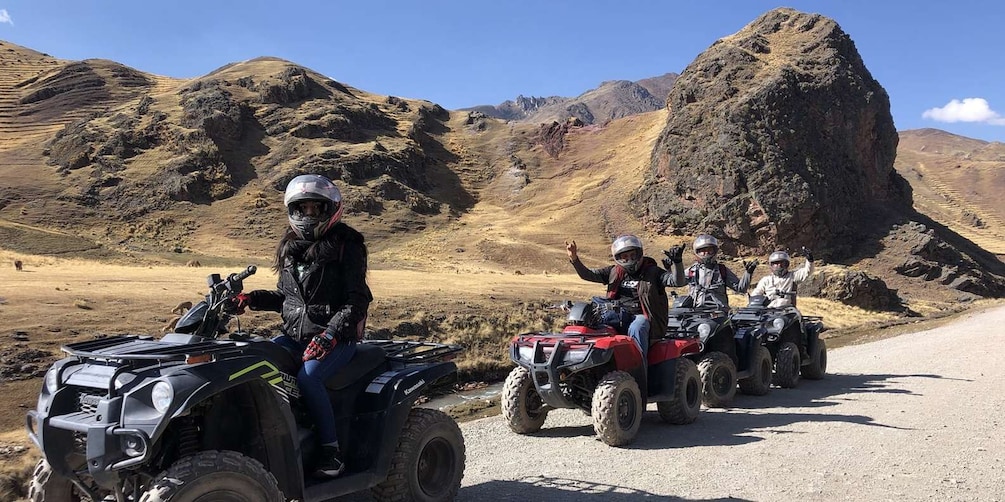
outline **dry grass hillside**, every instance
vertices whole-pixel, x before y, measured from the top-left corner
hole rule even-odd
[[[900,131],[900,142],[895,167],[910,183],[913,189],[915,208],[971,240],[983,248],[1000,256],[1005,255],[1005,200],[1001,196],[1005,189],[1005,143],[976,140],[933,129]]]

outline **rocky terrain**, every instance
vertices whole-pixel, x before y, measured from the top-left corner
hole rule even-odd
[[[567,272],[563,241],[576,238],[590,258],[603,261],[611,236],[634,231],[651,243],[650,254],[706,230],[723,239],[726,259],[762,255],[777,247],[812,247],[824,266],[812,293],[864,309],[925,315],[947,304],[1003,294],[1002,263],[985,246],[1005,233],[994,188],[1002,147],[930,131],[895,132],[885,91],[864,66],[849,35],[828,18],[777,8],[708,48],[679,76],[672,73],[636,82],[608,81],[576,98],[526,98],[487,109],[450,111],[430,102],[370,94],[288,61],[267,57],[229,64],[199,78],[181,80],[155,76],[105,60],[65,61],[8,43],[0,50],[0,220],[0,236],[9,252],[181,264],[194,261],[223,264],[267,261],[285,220],[279,194],[288,179],[304,172],[320,172],[340,181],[347,203],[347,219],[369,236],[372,266],[454,273]]]

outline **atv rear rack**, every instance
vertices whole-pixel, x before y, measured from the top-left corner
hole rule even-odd
[[[423,342],[388,340],[367,340],[359,343],[364,343],[380,347],[385,351],[387,358],[393,361],[404,363],[419,363],[446,359],[450,356],[464,350],[462,346],[427,342]]]
[[[155,340],[151,337],[145,336],[127,335],[109,337],[69,344],[60,348],[69,355],[82,359],[122,362],[135,361],[184,361],[188,356],[199,355],[240,353],[240,348],[234,342],[207,341],[192,343],[168,343]]]

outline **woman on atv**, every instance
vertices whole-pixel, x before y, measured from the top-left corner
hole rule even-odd
[[[642,241],[635,235],[623,235],[616,238],[611,246],[611,254],[616,264],[593,269],[585,266],[578,257],[578,248],[575,241],[566,242],[567,254],[579,277],[587,281],[607,284],[607,299],[622,301],[621,319],[604,319],[621,333],[626,333],[634,339],[645,357],[648,351],[650,333],[656,338],[662,338],[665,334],[668,317],[668,301],[665,287],[670,281],[669,274],[657,265],[653,258],[644,256]]]
[[[316,425],[322,446],[322,457],[315,472],[318,477],[337,477],[345,468],[338,445],[334,413],[324,383],[349,363],[356,351],[356,343],[361,337],[372,295],[366,282],[367,252],[363,236],[340,220],[344,207],[340,192],[330,180],[320,175],[302,175],[292,179],[287,186],[284,199],[290,225],[277,247],[274,268],[279,275],[277,290],[256,290],[239,296],[236,308],[282,312],[283,334],[272,340],[302,357],[303,364],[297,376],[299,386]]]

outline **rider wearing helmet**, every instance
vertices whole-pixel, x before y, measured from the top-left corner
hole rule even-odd
[[[278,245],[273,268],[279,275],[277,290],[256,290],[240,296],[236,307],[281,312],[283,323],[282,334],[272,340],[299,355],[303,363],[297,376],[299,386],[314,420],[322,447],[322,458],[314,474],[321,477],[338,476],[345,468],[339,450],[334,415],[324,382],[348,364],[356,351],[356,343],[360,339],[372,296],[365,279],[367,267],[367,251],[362,234],[340,221],[344,207],[340,191],[327,177],[311,174],[294,177],[287,186],[284,199],[290,225]]]
[[[611,255],[616,264],[598,268],[588,268],[579,259],[576,241],[566,242],[567,254],[579,277],[587,281],[607,284],[607,300],[620,300],[623,306],[620,319],[605,319],[606,323],[614,325],[622,333],[626,333],[635,340],[643,354],[647,354],[650,336],[661,338],[665,334],[668,318],[668,303],[666,291],[669,275],[650,257],[644,256],[642,241],[636,235],[621,235],[615,239],[611,246]]]
[[[783,307],[795,305],[795,299],[796,285],[806,280],[813,273],[812,253],[804,247],[801,252],[805,258],[805,262],[801,268],[795,271],[789,271],[790,257],[787,252],[780,250],[770,254],[768,260],[772,273],[762,278],[751,292],[750,296],[764,296],[769,300],[768,307]],[[803,330],[800,346],[800,356],[805,360],[810,359],[806,347],[807,343],[805,330]]]
[[[745,273],[740,279],[724,265],[716,261],[720,242],[713,236],[705,233],[697,236],[693,244],[696,262],[683,271],[683,246],[676,246],[665,252],[670,259],[664,261],[664,265],[669,267],[673,280],[670,285],[676,287],[687,284],[689,289],[688,295],[693,298],[695,306],[711,306],[726,309],[728,305],[727,287],[739,293],[744,293],[750,284],[753,272],[758,264],[756,260],[744,263]]]
[[[749,295],[753,296],[765,296],[769,299],[768,307],[781,307],[795,305],[794,298],[784,293],[795,293],[797,284],[806,280],[813,272],[812,254],[804,248],[803,254],[806,259],[802,267],[794,271],[789,271],[790,257],[788,253],[781,250],[769,254],[768,262],[771,269],[771,274],[761,278]]]

